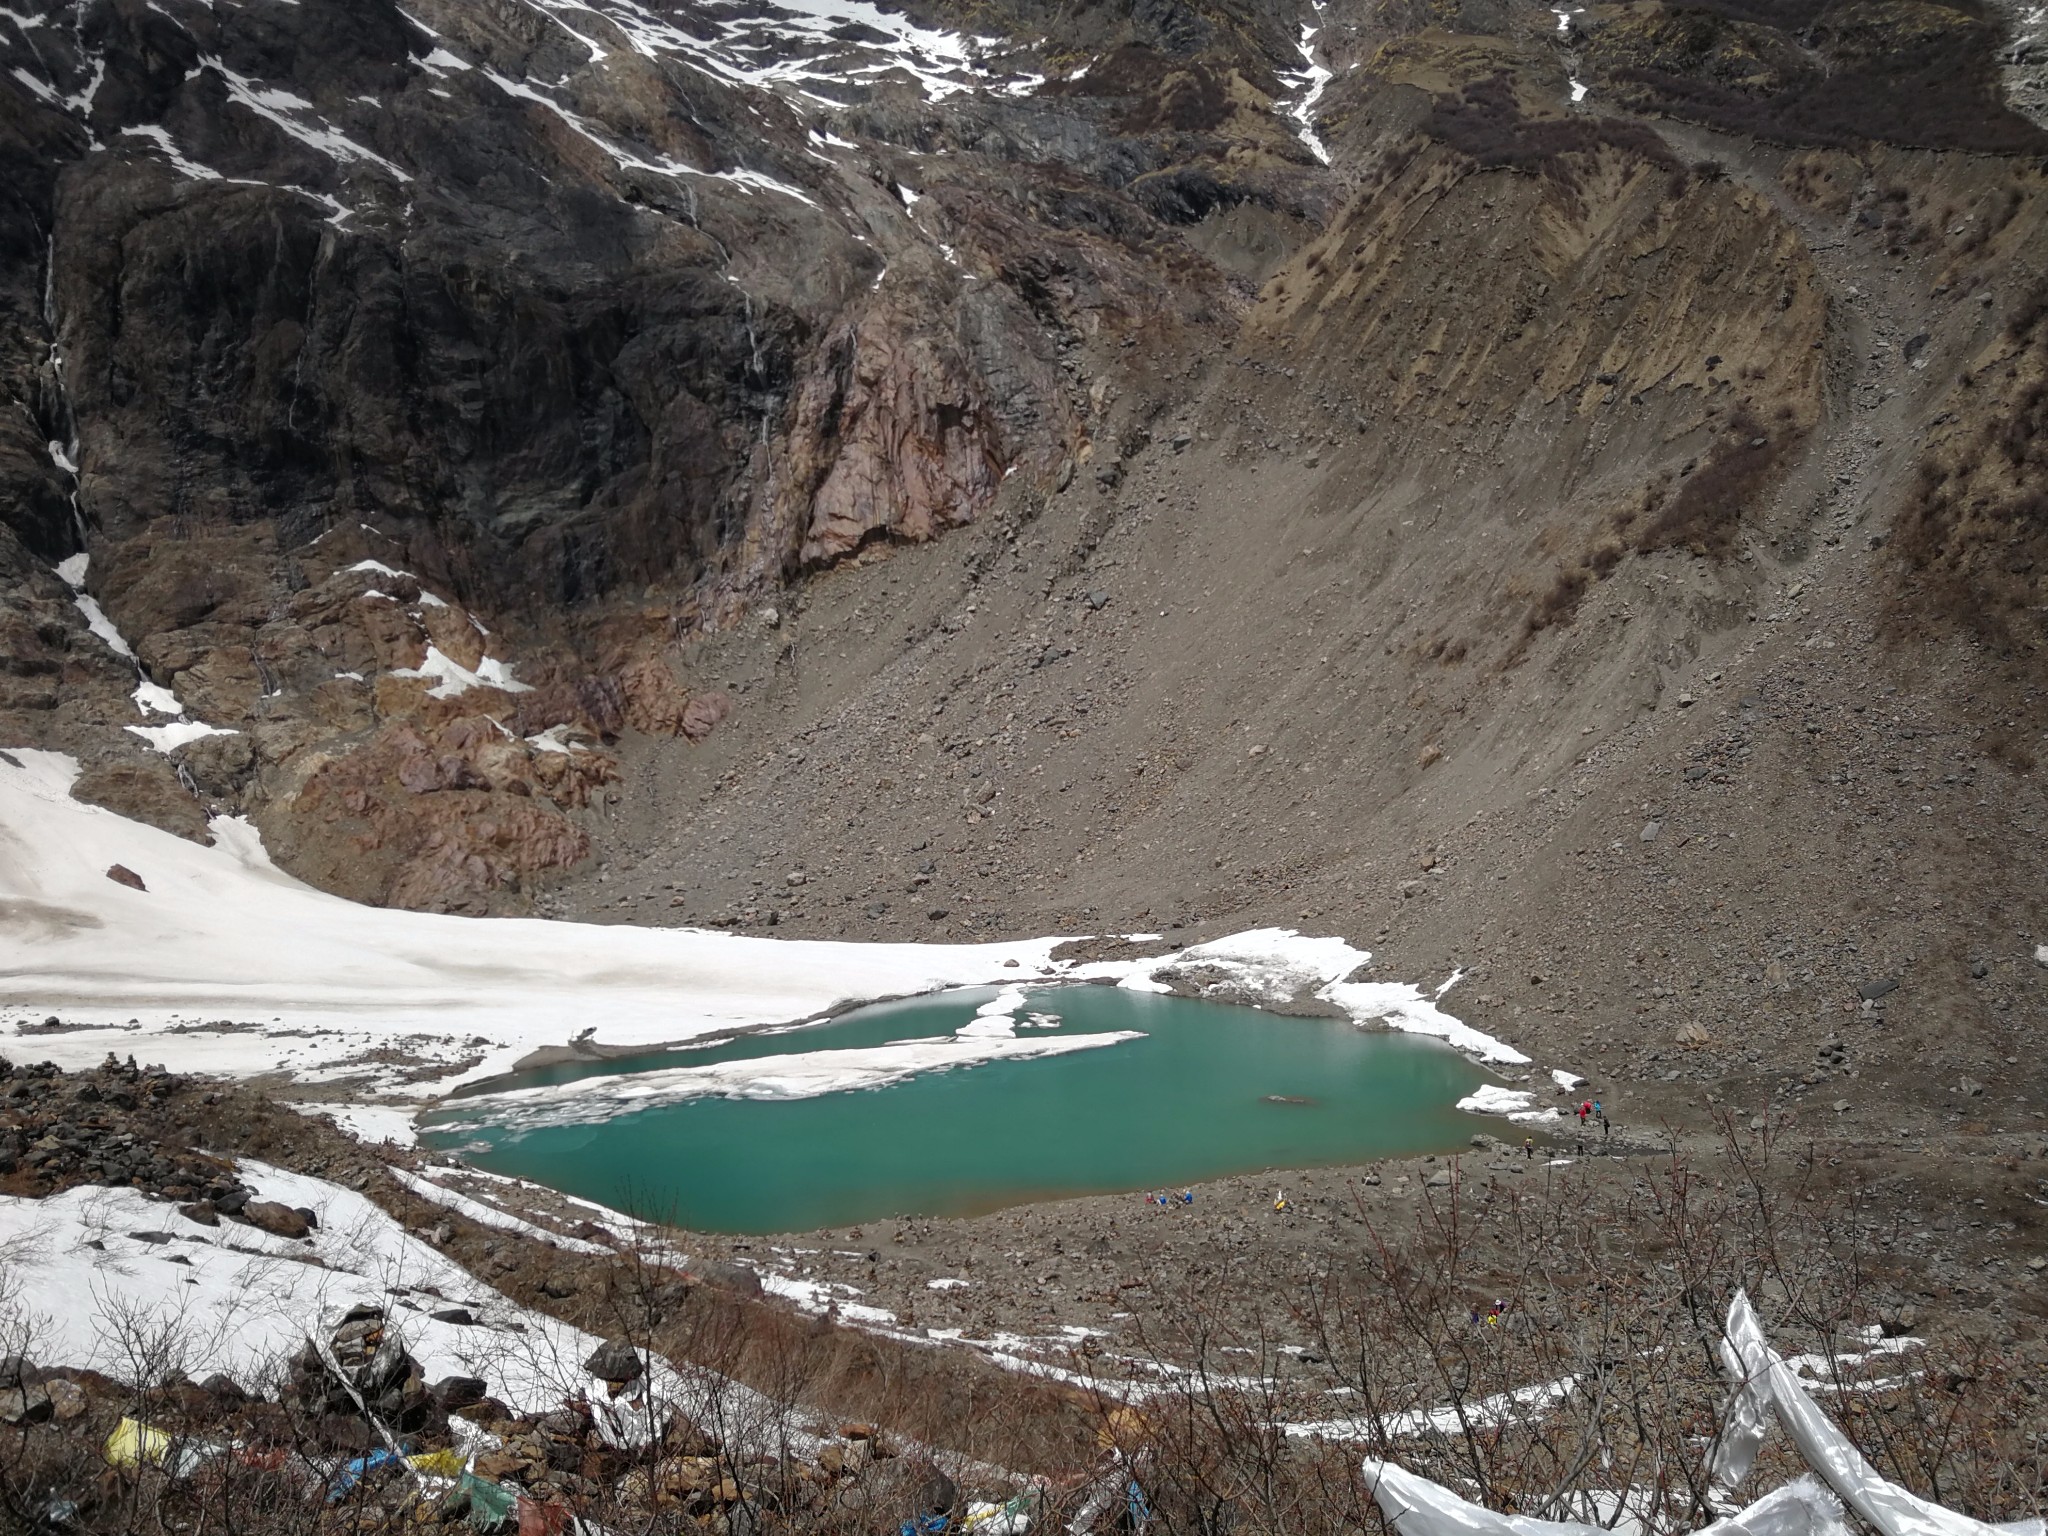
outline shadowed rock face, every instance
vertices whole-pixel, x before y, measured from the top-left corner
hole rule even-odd
[[[693,626],[729,622],[751,594],[883,540],[925,540],[982,514],[1012,469],[1048,477],[1086,436],[1070,355],[1176,310],[1222,317],[1215,273],[1181,271],[1151,216],[1115,189],[1170,160],[1245,149],[1213,112],[1200,145],[1128,126],[1130,90],[1172,92],[1171,53],[1228,47],[1238,76],[1270,80],[1285,28],[1203,22],[1191,12],[1092,24],[1102,37],[1154,50],[1117,96],[1038,94],[1047,65],[1035,51],[856,3],[831,11],[625,4],[571,14],[535,4],[308,0],[219,8],[189,0],[82,0],[0,24],[0,372],[17,407],[0,420],[0,509],[8,539],[8,735],[114,760],[87,788],[159,823],[202,837],[204,808],[252,810],[291,867],[365,898],[478,910],[523,901],[527,881],[584,855],[580,813],[615,771],[601,744],[626,729],[702,739],[730,705],[675,671],[673,642]],[[189,719],[231,730],[156,752],[122,726],[162,721],[128,697],[140,682],[170,690]],[[36,566],[90,550],[86,588],[135,653],[135,666],[86,633],[67,589]],[[1236,110],[1283,182],[1310,162],[1268,112]],[[449,692],[443,662],[471,676]]]

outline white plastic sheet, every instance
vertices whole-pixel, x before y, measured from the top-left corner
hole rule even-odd
[[[1390,1463],[1368,1460],[1361,1466],[1365,1483],[1398,1536],[1616,1536],[1606,1528],[1573,1521],[1553,1521],[1498,1513],[1465,1500],[1449,1490]],[[1811,1477],[1803,1477],[1776,1490],[1737,1513],[1704,1527],[1698,1536],[1847,1536],[1842,1509],[1831,1494]]]
[[[1721,1355],[1736,1388],[1725,1427],[1714,1448],[1711,1470],[1717,1481],[1733,1486],[1748,1477],[1773,1412],[1807,1463],[1852,1510],[1884,1536],[2044,1536],[2040,1518],[1994,1526],[1927,1501],[1881,1476],[1817,1405],[1785,1361],[1771,1347],[1746,1293],[1738,1291],[1731,1305]]]

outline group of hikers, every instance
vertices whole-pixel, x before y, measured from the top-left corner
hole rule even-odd
[[[1194,1197],[1191,1189],[1184,1189],[1177,1194],[1170,1192],[1147,1192],[1144,1197],[1147,1204],[1166,1207],[1177,1206],[1191,1206],[1194,1202]]]
[[[1578,1154],[1582,1156],[1587,1152],[1586,1140],[1589,1123],[1597,1121],[1603,1139],[1611,1136],[1611,1125],[1606,1116],[1601,1101],[1585,1098],[1573,1111],[1578,1120],[1580,1130],[1576,1148]],[[1525,1137],[1522,1146],[1525,1159],[1532,1159],[1537,1148],[1533,1137]]]

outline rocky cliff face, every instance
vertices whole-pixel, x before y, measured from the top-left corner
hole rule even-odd
[[[1651,670],[1755,602],[1768,540],[1809,541],[1846,422],[1842,297],[1819,257],[1822,221],[1844,221],[1905,261],[1945,261],[1915,358],[1958,392],[1924,470],[1896,581],[1901,603],[1980,590],[2027,614],[2040,516],[2030,497],[2040,329],[2027,321],[1963,366],[1964,336],[1934,312],[2010,272],[2039,220],[2041,129],[2003,104],[2013,45],[1993,13],[1906,5],[1789,16],[1736,4],[1520,7],[1204,3],[882,8],[851,0],[816,6],[346,0],[76,0],[0,20],[0,364],[13,405],[0,424],[0,736],[84,754],[82,792],[202,838],[208,810],[252,813],[288,868],[361,899],[479,912],[518,909],[611,836],[600,813],[748,710],[772,706],[719,636],[756,608],[787,666],[798,640],[778,627],[829,574],[979,524],[969,576],[1012,575],[1039,597],[1105,569],[1102,547],[1172,504],[1182,531],[1152,562],[1215,544],[1259,564],[1302,541],[1288,497],[1376,534],[1344,557],[1370,589],[1409,569],[1397,613],[1341,620],[1354,642],[1401,639],[1361,686],[1399,727],[1373,800],[1462,744],[1491,752],[1537,728],[1497,702],[1527,665],[1559,680]],[[1605,629],[1601,591],[1662,559],[1685,559],[1684,598]],[[1250,620],[1178,638],[1162,656],[1258,674]],[[1146,506],[1120,487],[1158,454],[1186,451],[1212,478]],[[956,633],[914,594],[846,640]],[[1036,518],[1076,507],[1067,551],[1027,555]],[[1038,659],[1060,645],[1041,620],[1000,641]]]

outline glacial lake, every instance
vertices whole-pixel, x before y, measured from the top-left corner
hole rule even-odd
[[[497,1092],[456,1100],[422,1121],[423,1144],[461,1151],[468,1163],[689,1229],[758,1234],[850,1225],[899,1215],[958,1216],[1077,1194],[1178,1188],[1228,1174],[1346,1164],[1459,1147],[1483,1124],[1453,1106],[1484,1079],[1480,1069],[1435,1040],[1363,1029],[1346,1020],[1297,1017],[1104,986],[1029,988],[1016,1015],[1014,1038],[993,1047],[1066,1053],[981,1061],[803,1097],[727,1097],[702,1088],[756,1094],[811,1091],[844,1051],[847,1064],[948,1050],[998,993],[992,987],[864,1007],[819,1024],[740,1037],[700,1047],[539,1069],[489,1086],[543,1090],[544,1111]],[[1141,1032],[1107,1045],[1084,1037]],[[661,1087],[684,1078],[695,1097]]]

